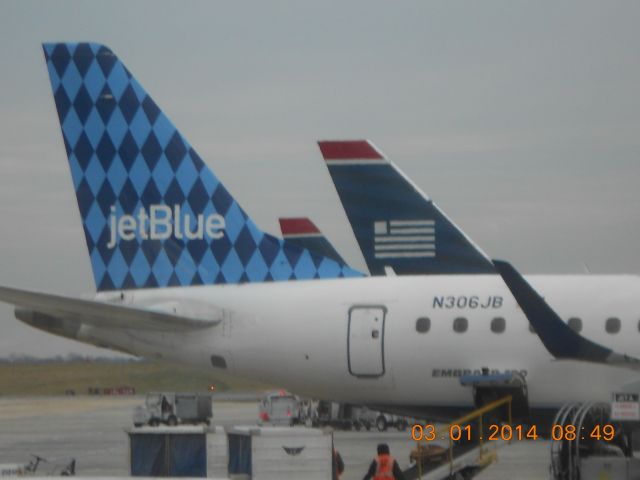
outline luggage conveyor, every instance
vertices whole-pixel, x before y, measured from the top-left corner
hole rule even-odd
[[[487,441],[488,433],[488,419],[494,422],[500,412],[506,412],[506,417],[501,424],[504,429],[513,432],[511,411],[513,398],[510,394],[483,406],[464,416],[436,429],[432,433],[425,434],[425,425],[414,425],[412,429],[412,436],[416,442],[416,448],[411,452],[410,459],[414,464],[404,472],[405,478],[409,479],[430,480],[442,480],[452,478],[470,478],[497,460],[497,449],[511,443],[503,438],[493,441]],[[433,441],[428,439],[434,437]]]

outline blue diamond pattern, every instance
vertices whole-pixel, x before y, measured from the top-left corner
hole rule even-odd
[[[93,109],[93,99],[89,95],[89,94],[84,86],[81,86],[74,100],[73,105],[80,120],[84,125],[89,115]]]
[[[98,241],[101,234],[105,226],[106,222],[105,217],[103,213],[99,207],[97,203],[94,203],[88,213],[84,223],[94,243]]]
[[[324,258],[317,270],[320,278],[332,278],[340,275],[340,268],[339,264],[333,261],[327,261],[328,259]]]
[[[175,179],[174,178],[166,191],[164,195],[164,200],[167,204],[172,205],[182,205],[185,199],[183,191]]]
[[[85,127],[85,132],[93,148],[96,149],[100,143],[104,133],[105,127],[103,122],[99,114],[95,108],[92,108],[87,120]]]
[[[128,288],[147,288],[223,283],[278,281],[293,279],[330,278],[362,275],[347,266],[315,255],[263,232],[256,226],[189,144],[125,67],[109,49],[96,43],[58,43],[44,45],[45,56],[79,207],[97,290],[110,290]],[[173,211],[179,206],[180,214],[179,230],[164,240],[149,239],[149,216],[153,205],[167,205]],[[212,215],[224,217],[225,227],[216,231],[223,235],[219,238],[209,238],[203,225],[204,237],[191,240],[185,237],[185,221],[190,232],[197,231],[197,216],[202,215],[203,222]],[[115,234],[116,245],[108,246],[112,240],[111,223],[114,214],[116,223],[126,213],[136,220],[135,238],[126,241]],[[142,208],[147,214],[143,228],[138,224]]]
[[[234,250],[231,250],[229,254],[223,264],[221,270],[227,283],[238,283],[241,277],[244,272],[243,264]]]
[[[262,281],[264,279],[269,270],[259,250],[255,250],[251,258],[247,264],[246,268],[246,272],[250,282]]]
[[[71,146],[75,146],[78,139],[83,132],[82,126],[74,109],[70,108],[64,120],[62,125],[63,129],[63,133],[67,142]]]
[[[118,285],[123,283],[125,277],[129,270],[127,267],[127,263],[118,249],[116,249],[113,254],[109,263],[108,267],[108,271],[112,281],[114,285]]]
[[[142,148],[147,140],[151,131],[151,126],[143,111],[141,109],[137,109],[133,119],[131,123],[130,129],[139,148]],[[151,169],[153,166],[151,164]]]
[[[160,285],[168,285],[170,277],[173,273],[173,266],[164,250],[161,250],[153,265],[152,270],[153,273]]]
[[[94,103],[97,100],[98,96],[104,87],[106,82],[106,81],[99,66],[96,62],[91,62],[90,66],[85,76],[84,81],[85,86]]]
[[[105,123],[108,123],[110,119],[113,112],[117,106],[117,105],[112,93],[107,84],[104,84],[103,88],[97,100],[95,101],[96,109]]]
[[[119,102],[122,95],[124,91],[129,84],[129,79],[126,73],[125,67],[118,61],[113,67],[107,79],[109,87],[113,93],[115,99]]]
[[[134,117],[138,111],[140,105],[137,97],[130,83],[125,89],[120,98],[119,102],[119,106],[127,123],[128,124],[133,126],[132,123]]]
[[[298,261],[294,270],[294,274],[296,278],[303,279],[309,279],[313,278],[317,270],[314,263],[308,250],[304,250]]]
[[[112,186],[114,192],[118,193],[119,195],[123,187],[128,178],[127,173],[125,169],[121,162],[114,162],[108,167],[108,171],[107,173],[110,185]],[[97,151],[99,159],[101,154]]]
[[[89,164],[85,170],[86,179],[94,195],[97,195],[99,191],[103,186],[106,175],[97,157],[94,155],[92,155]]]
[[[74,62],[71,62],[66,69],[64,74],[61,79],[62,81],[61,83],[66,93],[69,98],[75,98],[79,90],[82,85],[82,79]]]

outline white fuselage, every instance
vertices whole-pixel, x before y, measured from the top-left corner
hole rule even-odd
[[[411,406],[473,406],[472,392],[459,384],[460,374],[478,372],[484,367],[501,372],[516,370],[526,376],[531,408],[554,408],[568,401],[609,400],[611,391],[638,380],[638,373],[625,369],[574,361],[555,361],[535,334],[499,275],[437,275],[298,281],[126,291],[125,303],[147,305],[169,298],[207,302],[227,310],[224,320],[216,326],[187,333],[158,333],[82,328],[84,340],[103,342],[149,358],[163,358],[287,388],[298,394],[360,404]],[[529,276],[528,280],[565,321],[571,317],[581,318],[584,328],[580,334],[620,352],[639,356],[640,276],[565,276]],[[605,332],[605,320],[611,316],[621,319],[621,330],[614,334]],[[492,333],[490,326],[493,318],[503,317],[507,324],[503,333]],[[469,328],[461,333],[453,331],[454,318],[465,317]],[[430,329],[423,333],[416,330],[416,320],[422,317],[429,317]],[[99,299],[114,299],[114,293],[97,295]],[[220,369],[220,358],[227,367]]]

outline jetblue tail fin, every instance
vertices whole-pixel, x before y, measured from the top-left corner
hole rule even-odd
[[[262,232],[248,216],[114,53],[106,47],[95,43],[46,43],[43,47],[92,265],[97,290],[105,290],[319,278],[334,278],[361,274],[328,258],[321,257]]]
[[[303,217],[295,218],[280,218],[279,220],[281,231],[285,240],[291,243],[307,249],[318,254],[325,256],[334,260],[341,264],[345,264],[343,259],[334,247],[309,218]]]
[[[372,275],[383,275],[386,267],[391,267],[397,275],[418,274],[451,274],[496,273],[490,259],[410,180],[368,140],[351,141],[319,141],[319,146],[368,267]]]

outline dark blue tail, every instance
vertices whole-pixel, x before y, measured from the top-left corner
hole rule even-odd
[[[332,278],[362,275],[343,264],[318,255],[262,232],[248,216],[113,52],[106,47],[95,43],[46,43],[43,47],[90,256],[97,289],[104,290],[323,278]]]
[[[386,267],[391,267],[397,275],[418,274],[455,274],[496,273],[489,258],[457,227],[445,216],[443,212],[392,163],[385,158],[369,141],[354,141],[320,141],[319,145],[344,208],[368,267],[372,275],[383,275]]]

